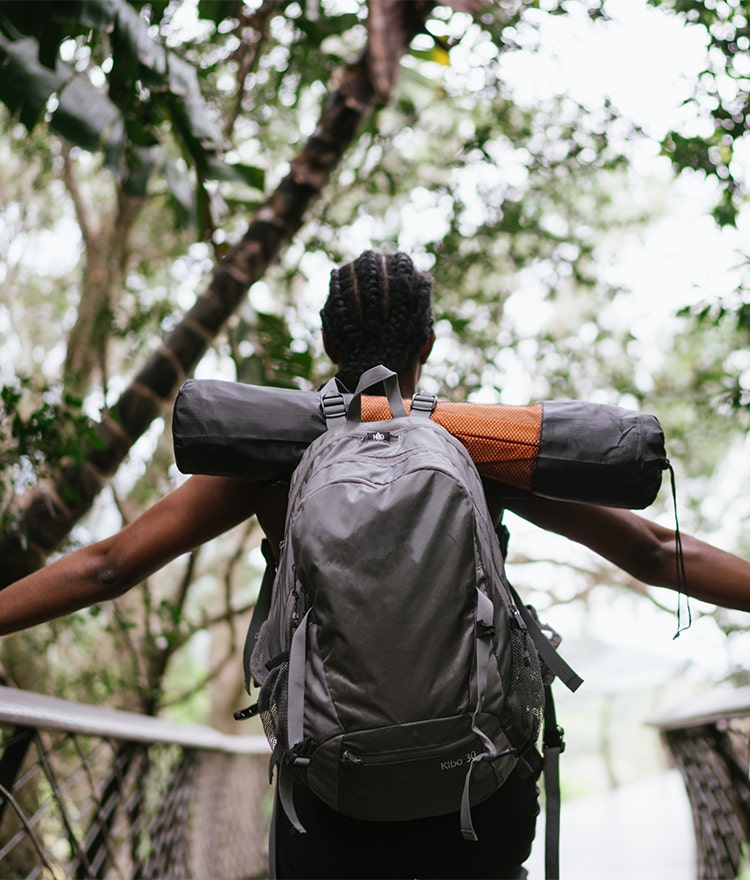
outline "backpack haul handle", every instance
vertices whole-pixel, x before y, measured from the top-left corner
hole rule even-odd
[[[362,420],[362,395],[368,389],[382,383],[386,393],[386,397],[392,417],[404,417],[408,415],[401,396],[397,374],[380,364],[368,370],[361,376],[356,389],[347,406],[344,397],[337,384],[335,379],[331,379],[324,387],[320,393],[327,428],[343,427],[344,423],[351,425],[359,425]],[[341,415],[341,404],[345,412]]]

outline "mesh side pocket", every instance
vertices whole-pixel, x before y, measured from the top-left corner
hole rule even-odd
[[[270,623],[267,619],[261,626],[250,660],[250,668],[254,681],[260,684],[257,704],[259,716],[267,739],[272,750],[271,766],[275,765],[287,747],[288,685],[289,665],[287,651],[274,657],[270,657]]]
[[[543,718],[544,695],[539,661],[536,649],[527,631],[513,627],[511,631],[512,657],[512,683],[508,692],[501,721],[502,726],[514,749],[522,750],[537,741]]]
[[[260,685],[264,684],[269,673],[268,663],[270,659],[270,625],[267,619],[262,624],[258,633],[257,639],[250,658],[250,670],[253,680]]]
[[[283,753],[287,752],[288,682],[289,668],[288,655],[284,654],[279,657],[268,672],[266,679],[260,690],[258,701],[259,716],[263,725],[264,731],[272,750],[271,766],[275,765]]]

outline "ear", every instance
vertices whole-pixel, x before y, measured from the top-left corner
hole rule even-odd
[[[322,333],[323,339],[324,350],[327,356],[335,366],[339,364],[338,356],[337,353],[331,344],[329,339],[325,331]]]
[[[430,355],[436,339],[435,334],[431,329],[429,338],[422,350],[419,357],[419,364],[425,364],[428,359]]]

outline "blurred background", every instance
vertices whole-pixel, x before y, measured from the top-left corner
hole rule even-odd
[[[5,584],[71,548],[111,534],[184,479],[173,466],[170,401],[187,375],[311,389],[330,374],[317,329],[331,267],[369,247],[407,250],[435,279],[437,343],[423,385],[445,398],[510,404],[575,397],[653,412],[661,419],[675,473],[680,527],[725,548],[748,556],[748,403],[750,399],[750,215],[748,208],[750,45],[747,4],[738,0],[510,0],[496,3],[368,4],[343,0],[89,3],[0,3],[0,499],[0,567]],[[563,758],[563,858],[579,856],[570,876],[589,876],[576,836],[593,837],[610,858],[607,875],[648,877],[688,877],[693,862],[689,807],[649,718],[717,688],[748,684],[748,616],[692,601],[692,627],[676,639],[678,596],[640,585],[586,551],[510,517],[509,578],[563,636],[563,654],[587,682],[576,696],[560,695],[559,713],[569,746]],[[118,601],[1,640],[3,681],[15,687],[237,731],[230,712],[242,704],[241,644],[262,571],[258,529],[252,521],[173,564]],[[647,515],[673,527],[676,513],[667,481]],[[615,847],[624,821],[630,821],[643,848]],[[661,848],[648,849],[657,818]],[[355,62],[367,45],[369,67]]]

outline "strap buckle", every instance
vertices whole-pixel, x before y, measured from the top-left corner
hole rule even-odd
[[[435,395],[422,391],[418,391],[413,396],[411,402],[411,410],[414,411],[432,413],[437,405],[437,398]]]
[[[325,395],[322,400],[323,413],[326,421],[346,417],[346,408],[343,395],[339,393]]]
[[[564,729],[560,726],[556,724],[553,728],[545,729],[543,739],[543,748],[545,752],[550,749],[557,749],[561,753],[565,752]]]
[[[259,714],[259,708],[257,703],[254,704],[244,709],[236,711],[233,714],[234,720],[239,721],[246,720],[254,717]]]

